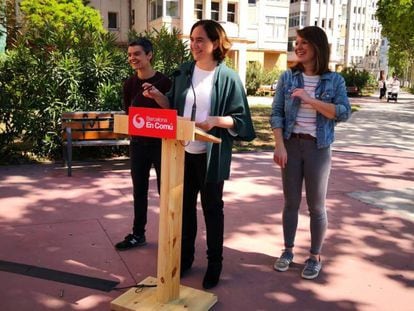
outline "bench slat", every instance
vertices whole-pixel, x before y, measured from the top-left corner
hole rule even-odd
[[[124,134],[114,133],[111,131],[73,131],[72,134],[72,139],[73,141],[78,140],[98,140],[123,139],[127,137],[128,136]],[[67,137],[66,133],[63,133],[63,139],[67,141]]]
[[[114,113],[115,114],[125,114],[121,111],[101,111],[103,112],[97,111],[90,111],[86,112],[66,112],[62,113],[62,120],[67,119],[97,119],[95,118],[104,119],[113,118]]]
[[[123,111],[81,111],[79,112],[66,112],[61,114],[62,128],[62,140],[64,148],[64,159],[66,159],[68,170],[68,176],[72,176],[72,147],[93,146],[122,146],[129,145],[128,135],[116,133],[113,132],[114,119],[114,115],[125,114]],[[70,137],[70,141],[68,141],[68,136]]]
[[[79,141],[74,141],[72,142],[72,146],[120,146],[129,145],[130,143],[130,141],[126,139],[124,140],[105,140]],[[64,145],[67,145],[67,143],[65,140]]]
[[[105,129],[113,131],[113,119],[109,120],[103,120],[97,121],[96,119],[94,120],[86,120],[66,121],[62,121],[62,127],[64,130],[67,126],[68,127],[72,128],[73,130],[80,129],[90,130],[93,129]]]

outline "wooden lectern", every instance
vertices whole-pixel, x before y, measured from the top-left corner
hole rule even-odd
[[[221,143],[220,139],[207,133],[195,127],[195,122],[178,116],[177,123],[176,139],[162,138],[161,178],[159,228],[158,251],[157,278],[149,276],[139,283],[145,286],[141,289],[132,288],[111,302],[111,310],[118,311],[153,310],[208,310],[217,302],[217,298],[214,294],[180,285],[180,268],[181,246],[183,189],[184,173],[185,141],[199,140],[217,143]],[[128,134],[128,115],[114,115],[114,132]],[[144,287],[150,285],[155,287]]]

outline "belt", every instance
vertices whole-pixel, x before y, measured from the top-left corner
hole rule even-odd
[[[309,134],[299,133],[291,133],[291,138],[295,138],[307,140],[311,140],[316,141],[316,138]]]

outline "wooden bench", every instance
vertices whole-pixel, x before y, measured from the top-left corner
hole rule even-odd
[[[359,95],[359,90],[357,86],[349,86],[345,89],[347,89],[347,95],[350,96],[355,96]]]
[[[275,90],[273,90],[271,85],[262,85],[256,90],[257,95],[262,96],[274,96]]]
[[[95,146],[120,146],[129,145],[128,135],[115,133],[113,132],[114,118],[114,114],[125,114],[121,111],[111,111],[107,112],[95,111],[87,111],[83,112],[63,112],[61,118],[63,134],[63,158],[67,165],[67,170],[68,176],[72,176],[72,147]]]

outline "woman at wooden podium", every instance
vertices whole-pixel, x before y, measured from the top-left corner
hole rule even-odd
[[[203,281],[203,288],[208,289],[213,288],[218,284],[222,268],[223,255],[224,211],[223,192],[224,180],[229,179],[233,140],[254,140],[255,134],[244,88],[237,73],[226,66],[224,60],[231,44],[222,26],[214,20],[200,20],[193,25],[190,34],[190,48],[194,61],[182,64],[170,90],[165,96],[154,86],[146,85],[147,90],[144,95],[156,100],[159,105],[167,104],[178,111],[178,115],[190,118],[195,121],[197,126],[222,140],[220,144],[197,141],[190,142],[186,145],[184,180],[182,237],[181,262],[181,276],[192,267],[195,253],[195,243],[197,232],[197,217],[196,213],[197,197],[200,192],[202,208],[206,226],[208,266]]]

